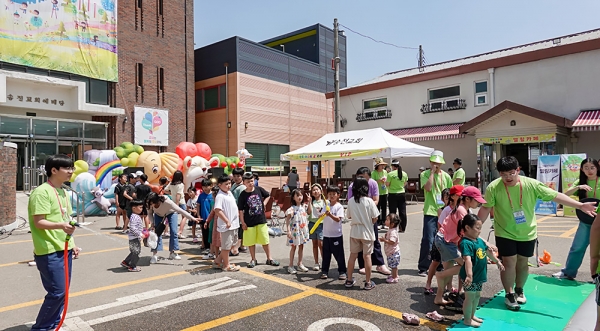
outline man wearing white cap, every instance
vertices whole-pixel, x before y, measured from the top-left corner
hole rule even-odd
[[[443,158],[443,151],[434,150],[430,157],[431,170],[426,170],[421,173],[420,178],[421,186],[424,190],[425,199],[423,213],[424,213],[423,232],[418,263],[418,275],[426,277],[431,261],[429,255],[437,229],[438,215],[438,209],[443,208],[444,204],[442,200],[441,193],[445,188],[449,188],[453,185],[451,177],[447,173],[443,171],[441,167],[445,162]]]

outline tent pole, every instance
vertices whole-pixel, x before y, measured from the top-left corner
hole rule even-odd
[[[327,181],[328,185],[331,185],[331,181],[329,167],[329,160],[324,161],[326,162],[327,174]]]
[[[277,189],[281,189],[282,185],[282,162],[280,159],[279,170],[279,178],[280,176],[279,184],[279,188]]]

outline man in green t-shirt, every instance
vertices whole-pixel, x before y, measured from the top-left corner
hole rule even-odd
[[[402,170],[398,160],[393,160],[391,164],[392,167],[392,171],[388,173],[388,182],[387,180],[388,187],[389,213],[396,213],[400,218],[400,232],[404,232],[406,230],[407,222],[406,208],[405,189],[408,179],[407,173]]]
[[[45,164],[45,170],[49,181],[37,187],[30,195],[28,205],[28,217],[34,249],[34,259],[44,287],[48,293],[45,297],[32,330],[54,330],[58,325],[64,305],[66,286],[65,278],[64,249],[67,236],[73,234],[75,227],[69,224],[72,211],[69,195],[61,187],[63,183],[69,181],[73,173],[74,164],[71,158],[62,154],[49,157]],[[68,245],[69,280],[71,278],[71,264],[75,245],[72,237]]]
[[[460,185],[464,186],[466,177],[464,169],[462,167],[462,161],[460,158],[456,158],[453,162],[454,172],[453,177],[452,175],[453,185]]]
[[[434,237],[437,232],[438,214],[438,210],[444,206],[441,193],[444,189],[452,187],[452,179],[447,173],[443,171],[441,167],[445,162],[443,158],[443,152],[437,150],[431,153],[430,159],[431,169],[423,171],[420,175],[420,184],[424,191],[425,198],[423,211],[424,215],[423,228],[423,234],[420,249],[420,254],[418,262],[418,275],[426,277],[431,262],[430,257],[430,253],[433,243]]]
[[[538,199],[545,201],[554,201],[560,204],[579,209],[591,215],[596,215],[594,202],[581,203],[549,188],[537,180],[519,175],[520,168],[517,159],[511,155],[500,159],[497,163],[496,167],[501,177],[488,184],[485,193],[486,204],[478,211],[479,218],[484,221],[488,218],[490,211],[494,207],[496,245],[498,249],[498,253],[502,258],[505,269],[501,274],[502,283],[506,292],[505,303],[508,308],[514,310],[520,309],[520,305],[526,303],[526,298],[523,291],[528,275],[528,258],[533,255],[537,240],[537,226],[535,214],[535,206]]]
[[[596,286],[596,295],[595,299],[597,304],[597,315],[596,322],[595,331],[600,331],[600,277],[598,277],[600,270],[600,217],[598,214],[591,227],[590,234],[590,269],[592,277]],[[596,213],[600,213],[600,206],[596,212]]]

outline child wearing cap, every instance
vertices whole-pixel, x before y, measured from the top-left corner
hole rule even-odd
[[[434,303],[444,305],[449,304],[443,297],[444,289],[447,283],[451,281],[453,276],[458,274],[464,262],[458,249],[458,244],[461,238],[456,231],[460,220],[470,213],[469,209],[478,207],[486,202],[483,198],[480,191],[476,187],[470,186],[462,190],[462,194],[455,208],[444,220],[435,238],[435,244],[440,253],[445,270],[436,274],[438,286],[437,294]],[[459,293],[461,289],[461,285],[459,282]],[[454,266],[455,261],[458,265]]]

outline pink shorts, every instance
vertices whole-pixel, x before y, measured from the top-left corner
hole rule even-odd
[[[220,247],[221,245],[221,238],[220,234],[217,230],[217,228],[216,224],[213,224],[213,225],[212,239],[211,244],[216,246],[214,247]],[[213,222],[216,222],[216,220],[213,220]]]

